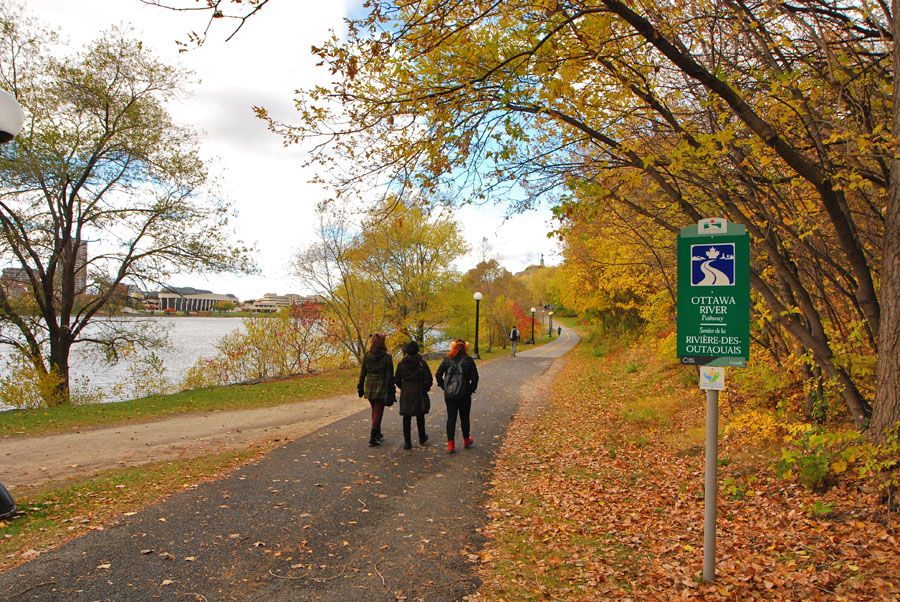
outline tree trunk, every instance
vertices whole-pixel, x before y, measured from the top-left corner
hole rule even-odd
[[[879,442],[900,422],[900,155],[895,147],[891,167],[891,179],[886,211],[883,247],[880,300],[882,314],[878,336],[878,352],[876,376],[876,396],[871,425],[872,437]],[[893,128],[894,140],[900,139],[900,88],[900,46],[897,42],[900,31],[900,0],[892,0],[892,9],[894,41],[893,56]]]
[[[45,401],[49,407],[58,407],[70,404],[70,388],[69,357],[71,342],[65,339],[63,334],[51,342],[49,362],[49,372],[56,381],[53,387],[45,393]]]
[[[812,352],[816,362],[828,377],[836,378],[841,388],[841,393],[850,414],[859,429],[865,429],[871,418],[871,407],[846,371],[835,364],[833,355],[827,338],[821,328],[817,336],[796,316],[790,313],[763,279],[751,269],[751,284],[763,297],[771,309],[775,312],[777,321],[797,340]]]

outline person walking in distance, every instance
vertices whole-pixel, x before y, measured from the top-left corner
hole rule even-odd
[[[394,381],[393,359],[386,349],[386,335],[382,333],[371,334],[369,349],[363,358],[358,383],[357,390],[359,397],[365,397],[371,404],[371,426],[369,446],[378,446],[383,438],[381,427],[385,407],[393,404],[396,397]]]
[[[457,415],[459,417],[465,448],[469,448],[473,443],[474,439],[471,435],[470,424],[470,415],[472,396],[477,388],[479,377],[475,362],[467,353],[468,344],[461,339],[456,339],[451,345],[449,352],[440,365],[435,375],[439,387],[443,389],[447,412],[447,448],[449,453],[455,452],[455,436]]]
[[[511,342],[511,353],[512,357],[516,357],[517,346],[520,339],[520,333],[517,327],[514,325],[511,330],[509,334],[509,338]]]
[[[562,329],[560,325],[557,329],[558,338],[560,336],[561,336]]]
[[[425,444],[428,439],[425,429],[425,416],[430,410],[430,400],[427,393],[432,388],[433,380],[431,371],[427,364],[419,353],[419,347],[417,341],[412,341],[403,347],[404,357],[398,364],[395,375],[395,383],[400,388],[399,405],[399,412],[403,420],[404,449],[408,450],[412,448],[411,437],[411,421],[415,416],[420,446]]]

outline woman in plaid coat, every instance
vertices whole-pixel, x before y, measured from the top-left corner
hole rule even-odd
[[[386,405],[392,405],[396,397],[394,381],[392,356],[386,350],[386,335],[382,333],[371,334],[369,350],[365,355],[362,364],[357,389],[359,397],[364,397],[370,402],[372,414],[369,446],[377,446],[383,438],[381,431],[381,423]]]

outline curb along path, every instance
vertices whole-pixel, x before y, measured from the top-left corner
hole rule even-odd
[[[494,458],[526,383],[543,375],[555,360],[576,345],[578,337],[567,330],[557,342],[479,366],[482,380],[473,403],[472,421],[475,447],[449,455],[443,447],[445,412],[439,390],[432,393],[433,411],[428,418],[429,446],[403,451],[399,416],[391,408],[384,422],[385,443],[376,449],[367,447],[368,409],[359,411],[267,454],[260,462],[240,468],[227,478],[201,485],[47,553],[32,562],[0,574],[0,600],[418,600],[459,600],[479,587],[473,568],[482,540],[479,531],[487,517],[483,507]]]

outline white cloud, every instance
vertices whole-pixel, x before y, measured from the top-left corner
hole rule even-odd
[[[310,47],[323,41],[332,29],[341,32],[345,13],[358,3],[354,0],[317,2],[282,0],[270,3],[230,42],[224,43],[225,24],[212,34],[204,48],[180,54],[174,41],[186,39],[187,31],[204,27],[206,17],[149,7],[136,0],[28,0],[27,11],[44,22],[60,30],[76,49],[83,46],[96,36],[97,32],[115,26],[130,26],[138,37],[164,60],[193,71],[198,82],[192,88],[192,93],[171,106],[173,117],[201,133],[203,154],[220,180],[225,196],[233,201],[238,212],[234,224],[238,238],[257,244],[261,276],[218,275],[206,278],[188,274],[176,279],[173,285],[191,285],[252,299],[268,292],[288,292],[299,288],[287,271],[292,252],[312,241],[315,205],[324,192],[308,183],[312,175],[301,167],[303,149],[284,146],[251,112],[252,105],[263,105],[278,119],[292,118],[294,90],[321,82],[329,76],[326,70],[314,68],[317,59],[310,54]],[[542,252],[549,264],[556,262],[556,242],[547,239],[549,215],[546,211],[515,216],[505,221],[502,208],[483,207],[462,209],[458,215],[473,251],[457,266],[464,270],[478,262],[477,249],[483,236],[506,267],[514,272],[539,261]]]

